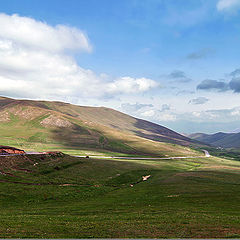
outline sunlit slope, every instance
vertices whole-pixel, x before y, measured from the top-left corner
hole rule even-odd
[[[161,156],[172,155],[193,155],[200,154],[188,148],[187,146],[196,144],[196,142],[173,131],[161,126],[147,121],[141,120],[111,109],[100,107],[83,107],[60,102],[17,100],[6,98],[0,98],[0,125],[1,137],[0,144],[12,145],[19,147],[23,147],[30,150],[57,149],[66,149],[70,150],[87,149],[93,149],[131,154],[146,155],[157,155]]]

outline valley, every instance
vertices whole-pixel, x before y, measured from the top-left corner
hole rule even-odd
[[[240,0],[123,0],[119,1],[109,0],[6,0],[0,2],[0,211],[0,239],[229,239],[240,239],[240,100],[239,31]]]
[[[83,107],[56,102],[30,101],[1,98],[0,103],[0,125],[1,135],[0,144],[16,147],[20,153],[24,149],[27,154],[5,154],[0,157],[0,193],[1,213],[0,238],[7,238],[69,238],[240,238],[239,222],[240,178],[240,162],[228,157],[223,158],[212,155],[212,148],[205,144],[188,138],[159,125],[134,118],[111,109]]]

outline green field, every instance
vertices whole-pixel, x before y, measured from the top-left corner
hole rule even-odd
[[[0,166],[0,200],[1,204],[0,227],[0,238],[7,238],[240,238],[240,162],[216,158],[216,157],[196,159],[162,160],[110,160],[75,158],[66,155],[50,156],[38,156],[30,155],[26,157],[19,156],[15,157],[1,157]],[[147,181],[142,181],[142,176],[152,175]]]

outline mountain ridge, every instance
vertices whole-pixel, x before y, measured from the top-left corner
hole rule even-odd
[[[205,144],[209,144],[216,147],[231,148],[240,148],[240,133],[231,133],[217,132],[219,133],[212,134],[196,133],[188,135],[191,138],[198,141],[204,142]]]

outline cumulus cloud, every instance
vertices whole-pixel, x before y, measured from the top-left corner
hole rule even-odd
[[[232,11],[236,10],[240,8],[240,0],[220,0],[217,2],[217,6],[216,6],[218,11]]]
[[[232,90],[236,93],[240,93],[240,77],[236,78],[234,78],[229,82],[229,86],[231,90]]]
[[[118,79],[108,84],[107,85],[107,92],[112,93],[129,93],[144,92],[149,90],[158,86],[158,83],[150,79],[144,78],[139,78],[135,79],[130,77],[123,77]]]
[[[176,95],[176,96],[181,95],[185,95],[192,94],[196,93],[194,91],[186,90],[181,90],[177,92]]]
[[[232,73],[231,71],[230,76],[235,77],[233,78],[240,76],[240,68],[237,68],[239,69],[235,69]]]
[[[189,119],[190,118],[193,120],[201,121],[203,122],[208,121],[225,122],[229,122],[233,121],[240,120],[240,107],[236,107],[231,109],[227,109],[209,110],[196,112],[192,114],[192,116],[189,115]]]
[[[229,74],[232,78],[229,83],[229,88],[235,92],[236,93],[240,93],[240,68],[239,68],[237,69],[236,69],[232,72]]]
[[[140,116],[144,117],[152,121],[160,123],[160,124],[166,122],[176,122],[177,125],[180,122],[205,123],[210,122],[215,124],[216,123],[228,123],[233,122],[240,121],[240,107],[234,107],[236,108],[228,109],[216,109],[218,110],[213,109],[200,111],[186,112],[182,112],[172,111],[162,112],[156,109],[149,109],[143,112],[142,112]]]
[[[27,17],[23,17],[16,15],[12,15],[0,14],[0,24],[1,28],[0,35],[0,94],[8,96],[19,96],[23,97],[52,99],[65,100],[66,98],[91,98],[111,96],[118,94],[136,94],[140,92],[144,92],[159,85],[155,81],[145,78],[139,78],[123,77],[115,80],[108,78],[103,74],[97,75],[93,71],[80,67],[70,53],[77,51],[85,51],[90,52],[92,48],[87,36],[84,32],[76,28],[62,25],[51,26],[46,23]]]
[[[198,51],[191,53],[187,56],[187,59],[195,60],[205,58],[209,56],[213,53],[214,53],[214,50],[209,48],[204,48],[206,49],[202,49]]]
[[[180,123],[187,125],[186,124],[192,123],[191,126],[186,125],[188,126],[184,129],[186,129],[189,131],[188,129],[200,123],[205,124],[211,123],[212,127],[212,132],[215,127],[215,126],[221,123],[232,125],[230,124],[238,122],[239,125],[240,115],[240,107],[234,107],[236,108],[226,109],[214,109],[199,111],[188,112],[184,112],[180,113],[181,112],[175,112],[173,115],[175,120],[174,124],[178,125]],[[174,127],[175,126],[170,124],[170,125]]]
[[[240,116],[240,108],[239,107],[237,108],[232,109],[232,111],[230,111],[230,115],[235,116]]]
[[[199,98],[191,99],[189,102],[189,104],[199,105],[200,104],[204,104],[209,101],[209,99],[204,97],[197,97]]]
[[[154,106],[151,104],[145,104],[137,103],[133,104],[127,103],[123,103],[122,105],[121,103],[121,108],[123,111],[131,113],[136,112],[145,108],[151,108]]]
[[[168,75],[168,79],[169,77],[172,81],[173,82],[183,83],[187,83],[193,80],[189,78],[188,78],[185,73],[186,72],[184,72],[180,70],[176,70],[172,72]]]
[[[152,109],[144,111],[139,115],[146,117],[153,117],[155,115],[155,111]]]
[[[1,25],[0,38],[8,39],[12,44],[16,43],[20,46],[30,48],[46,50],[52,52],[59,52],[63,51],[67,49],[74,50],[80,50],[91,51],[91,46],[85,33],[76,28],[60,25],[53,27],[43,22],[37,21],[31,18],[25,17],[21,17],[15,14],[13,15],[0,14],[0,23]]]
[[[121,110],[123,110],[125,112],[140,118],[145,118],[151,121],[157,122],[166,121],[174,121],[176,120],[176,116],[173,112],[169,111],[171,110],[171,106],[168,104],[163,104],[159,107],[155,106],[152,104],[134,103],[136,104],[124,103],[121,106]]]
[[[154,109],[149,109],[151,110],[147,110],[141,113],[141,116],[145,117],[152,121],[157,122],[164,122],[175,121],[177,118],[176,114],[170,112],[164,113],[161,111]]]
[[[162,114],[157,117],[157,120],[160,121],[164,122],[175,121],[177,120],[177,116],[173,113],[164,113],[166,114]]]
[[[185,78],[186,77],[184,72],[179,70],[176,70],[172,72],[169,74],[170,79],[171,78]]]
[[[208,80],[203,80],[198,86],[197,84],[197,89],[200,90],[213,90],[224,91],[228,90],[228,83],[223,82],[223,81],[212,80],[206,79]]]
[[[161,108],[161,112],[167,111],[171,109],[170,105],[168,104],[163,104]]]
[[[240,69],[237,69],[235,70],[228,75],[231,77],[231,80],[228,82],[213,80],[205,80],[200,83],[197,87],[198,90],[217,90],[221,92],[231,90],[236,93],[240,93]]]

